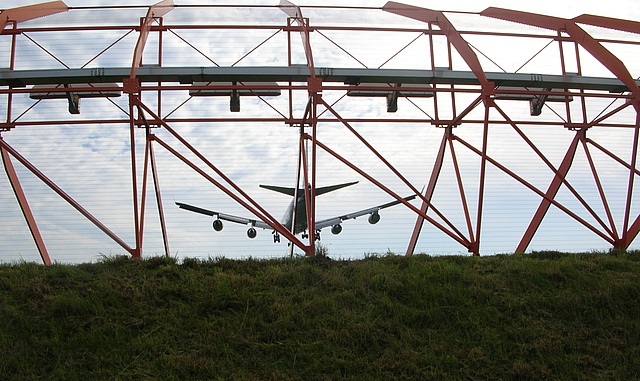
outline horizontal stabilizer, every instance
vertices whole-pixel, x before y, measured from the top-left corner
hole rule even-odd
[[[337,190],[358,183],[356,180],[355,182],[351,182],[330,186],[318,188],[316,190],[316,194],[317,196]],[[295,193],[295,188],[290,188],[274,186],[266,185],[260,185],[260,187],[277,192],[281,193],[286,194],[293,197]],[[304,189],[298,189],[298,194],[303,196]]]

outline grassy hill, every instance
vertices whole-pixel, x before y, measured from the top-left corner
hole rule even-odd
[[[198,380],[222,379],[255,380],[393,379],[446,380],[640,380],[640,253],[565,255],[549,252],[530,255],[509,255],[486,257],[374,257],[356,261],[299,258],[271,260],[185,259],[180,265],[171,259],[155,258],[140,261],[124,258],[107,259],[97,264],[44,266],[26,264],[0,265],[0,379],[5,380]]]

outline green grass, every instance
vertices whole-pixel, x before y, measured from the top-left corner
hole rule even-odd
[[[171,259],[153,258],[141,261],[118,257],[93,264],[44,266],[29,264],[0,265],[0,380],[321,380],[328,379],[511,380],[640,380],[640,253],[565,255],[547,251],[530,255],[506,255],[487,257],[372,257],[357,261],[297,258],[272,260],[186,259],[180,264]]]

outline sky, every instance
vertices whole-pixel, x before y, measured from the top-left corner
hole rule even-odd
[[[128,125],[20,127],[1,136],[128,243],[133,245]],[[232,125],[180,123],[175,128],[235,182],[279,219],[290,198],[259,188],[258,184],[290,186],[295,182],[298,131],[279,124],[236,123]],[[171,255],[178,257],[277,257],[289,254],[286,243],[272,244],[271,232],[259,230],[257,239],[247,240],[244,227],[227,224],[222,232],[212,232],[210,218],[178,210],[173,202],[184,202],[231,214],[250,217],[249,213],[160,147],[156,147],[160,183],[169,232]],[[14,161],[53,260],[64,262],[94,261],[104,256],[123,254],[123,250],[91,225]],[[225,31],[212,36],[183,30],[165,36],[163,66],[208,66],[211,58],[224,67],[241,60],[239,66],[263,65],[286,66],[285,36],[282,32],[244,59],[244,55],[274,31]],[[458,29],[547,33],[538,29],[456,12],[478,12],[493,6],[570,18],[584,14],[639,20],[640,8],[634,1],[544,1],[532,2],[494,1],[429,1],[430,9],[443,10]],[[540,200],[491,166],[488,170],[481,254],[512,253]],[[419,189],[427,182],[443,131],[423,124],[357,124],[358,131]],[[321,242],[334,257],[355,258],[374,253],[404,253],[416,216],[402,206],[385,210],[378,225],[369,225],[364,218],[343,223],[343,233],[336,237],[324,230]],[[70,67],[80,67],[125,32],[100,33],[43,35],[32,33],[19,41],[19,69],[58,68],[62,65],[37,47],[35,40]],[[419,69],[428,64],[424,39],[409,45],[415,35],[390,36],[384,33],[356,34],[326,33],[369,67]],[[355,186],[318,198],[318,219],[325,218],[390,201],[389,196],[324,153],[318,157],[318,186],[358,180]],[[557,73],[557,47],[542,50],[542,54],[527,64],[531,56],[548,42],[469,36],[467,40],[493,60],[480,58],[486,71],[514,71],[524,64],[522,72]],[[5,175],[0,172],[0,261],[40,261]],[[529,250],[553,249],[571,251],[607,250],[609,245],[552,207]],[[322,127],[319,138],[403,196],[412,193],[339,124],[328,123]],[[553,175],[532,157],[512,130],[491,129],[490,154],[509,163],[509,167],[543,190]],[[377,11],[303,9],[305,16],[318,25],[388,25],[419,26],[414,21]],[[230,118],[227,99],[195,98],[177,109],[186,98],[183,92],[166,93],[162,102],[163,117],[175,108],[174,119],[216,115]],[[96,24],[134,24],[146,12],[142,9],[103,13],[75,11],[35,21],[33,25],[63,22],[76,25]],[[460,228],[465,230],[451,162],[447,160],[433,201]],[[560,127],[528,128],[523,128],[555,165],[560,162],[573,135]],[[231,23],[252,22],[278,26],[286,18],[278,9],[229,10],[206,17],[210,22]],[[350,98],[338,102],[335,109],[346,117],[388,118],[383,99]],[[317,67],[359,67],[357,63],[321,36],[311,36]],[[423,230],[417,253],[468,255],[465,249],[428,225]],[[613,210],[623,210],[628,173],[599,157]],[[126,96],[111,101],[82,99],[80,118],[126,118]],[[89,67],[128,67],[136,34],[130,34],[91,63]],[[149,200],[143,255],[159,255],[163,252],[153,192],[148,192]],[[475,216],[479,162],[474,154],[460,149],[458,153],[472,211]],[[270,106],[256,99],[242,99],[242,116],[274,116],[287,111],[288,97],[268,98]],[[43,101],[25,113],[19,120],[72,120],[63,101]],[[590,130],[589,135],[623,157],[628,157],[629,131]],[[596,205],[598,200],[583,156],[576,161],[568,178]],[[640,76],[636,46],[614,45],[608,47],[626,63],[634,77]],[[202,10],[179,8],[166,15],[167,22],[201,22]],[[595,76],[612,76],[600,65],[583,53],[584,73]],[[477,146],[482,136],[477,125],[455,130],[458,135]],[[395,117],[425,117],[424,113],[402,99]],[[156,64],[157,37],[150,37],[142,64]],[[630,35],[585,26],[586,30],[604,38],[639,39]],[[124,1],[67,1],[70,7],[97,5],[131,5]],[[331,3],[346,6],[382,7],[385,1],[348,1]],[[510,114],[527,118],[527,104],[504,103]],[[26,96],[15,100],[14,118],[33,104]],[[299,41],[294,41],[293,63],[304,63],[304,54]],[[436,66],[447,65],[441,42],[436,41]],[[581,209],[565,188],[557,197],[568,205]],[[295,112],[301,114],[307,99],[300,93],[293,99]],[[0,2],[0,9],[37,3],[33,1]],[[415,101],[431,117],[434,112],[427,99]],[[330,103],[339,100],[341,93],[327,91],[322,95]],[[0,57],[7,57],[8,38],[1,36]],[[143,134],[141,130],[137,137],[140,173]],[[298,6],[330,5],[326,2],[297,1]],[[208,59],[194,52],[183,40],[208,53]],[[156,134],[173,145],[178,143],[160,129]],[[142,97],[153,108],[158,103],[153,95]],[[242,4],[277,5],[277,1],[255,1]],[[591,106],[596,114],[609,105],[597,103]],[[545,110],[542,120],[556,120],[552,112]],[[404,44],[411,46],[387,62]],[[629,115],[620,115],[620,122],[628,122]],[[404,1],[422,7],[424,2]],[[143,7],[154,2],[136,2]],[[199,2],[175,2],[187,5]]]

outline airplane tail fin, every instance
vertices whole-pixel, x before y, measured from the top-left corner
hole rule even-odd
[[[357,183],[357,181],[352,182],[335,185],[320,188],[316,188],[316,195],[321,195],[327,193],[349,186],[353,185]],[[266,185],[260,185],[260,187],[270,190],[288,195],[293,197],[295,193],[295,188],[290,188],[274,186]],[[303,195],[304,189],[299,189],[298,192],[299,195]]]

